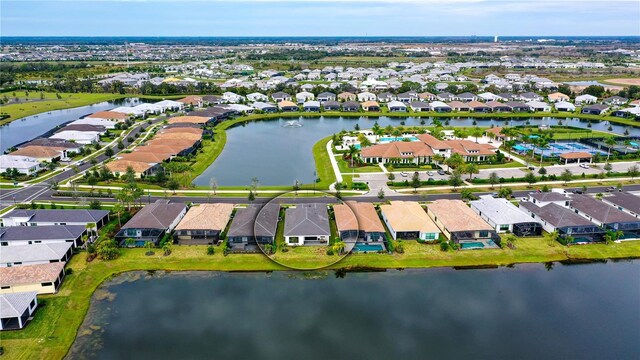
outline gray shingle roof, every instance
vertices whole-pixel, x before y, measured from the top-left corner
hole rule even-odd
[[[603,199],[623,208],[633,212],[640,215],[640,197],[627,192],[619,192],[617,193],[613,193],[604,197]]]
[[[310,203],[312,204],[300,204],[293,208],[286,209],[284,236],[290,236],[324,235],[330,235],[330,229],[326,204]]]
[[[252,205],[245,208],[237,209],[234,219],[227,235],[230,237],[240,237],[244,236],[253,237],[255,232],[255,236],[275,236],[278,221],[280,206],[275,204],[268,204],[263,207],[259,205]]]
[[[586,219],[567,208],[561,206],[554,203],[551,203],[541,207],[539,207],[535,204],[526,201],[520,203],[520,207],[529,210],[543,220],[557,228],[577,226],[596,226]]]
[[[86,230],[85,226],[81,225],[47,225],[43,226],[21,226],[5,227],[0,229],[0,240],[5,241],[36,240],[74,240],[81,236]]]
[[[631,222],[640,222],[640,220],[628,214],[591,197],[586,195],[572,195],[571,207],[572,207],[586,214],[604,224]]]
[[[541,202],[547,202],[560,201],[571,200],[566,195],[556,192],[542,192],[538,193],[532,193],[528,194],[534,199]]]
[[[20,317],[24,313],[29,306],[32,301],[36,298],[37,292],[19,292],[17,293],[9,293],[0,295],[0,317],[1,319]]]
[[[9,246],[3,247],[0,253],[0,263],[31,262],[41,261],[60,260],[69,250],[73,244],[69,242],[60,242],[58,243],[48,243],[14,246]]]
[[[142,229],[167,229],[186,209],[186,205],[182,203],[168,203],[167,201],[159,200],[154,203],[148,205],[143,208],[130,219],[122,228],[125,229],[131,228]]]
[[[99,221],[108,215],[110,211],[104,210],[72,209],[71,210],[57,209],[42,209],[38,210],[22,209],[15,209],[6,214],[2,215],[1,218],[22,217],[29,217],[31,222],[85,222],[87,223]]]

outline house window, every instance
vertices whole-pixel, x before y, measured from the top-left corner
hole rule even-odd
[[[488,237],[489,232],[487,231],[479,231],[479,237],[483,238]]]
[[[0,289],[6,290],[4,289],[9,289],[12,287],[10,286],[4,286],[0,287]]]
[[[2,242],[1,241],[0,246],[8,246],[8,242]]]
[[[42,285],[40,286],[44,287],[48,286],[52,286],[54,284],[51,282],[45,282],[40,284]]]
[[[36,299],[32,300],[30,304],[30,308],[33,308],[36,304],[36,300],[34,300]]]
[[[426,233],[425,236],[425,240],[435,240],[436,238],[436,233]]]
[[[509,225],[507,224],[501,224],[500,226],[500,230],[503,231],[508,231],[509,229]]]

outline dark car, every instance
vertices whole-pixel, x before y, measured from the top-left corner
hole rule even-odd
[[[577,194],[583,194],[583,190],[579,189],[576,189],[572,191],[574,192],[572,193]]]

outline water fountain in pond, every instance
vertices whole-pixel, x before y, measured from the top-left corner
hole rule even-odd
[[[290,121],[286,121],[283,127],[302,127],[303,125],[302,123],[296,120],[292,120]]]

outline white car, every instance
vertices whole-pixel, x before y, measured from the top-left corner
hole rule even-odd
[[[403,171],[403,172],[400,173],[401,176],[406,177],[407,177],[407,173]]]
[[[590,167],[588,164],[584,163],[583,163],[579,165],[581,168],[589,169]]]
[[[434,174],[434,172],[432,171],[428,171],[427,174],[429,176],[433,176]]]

